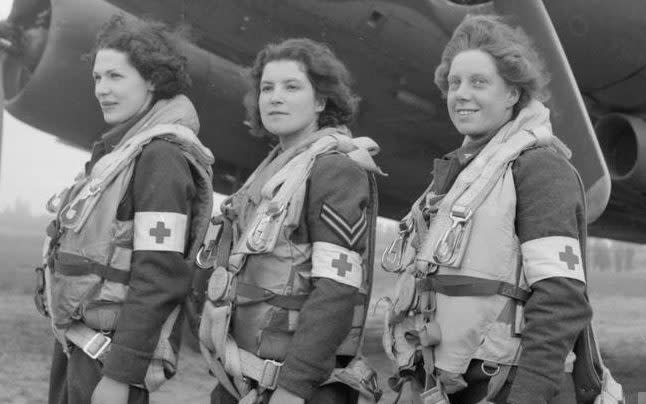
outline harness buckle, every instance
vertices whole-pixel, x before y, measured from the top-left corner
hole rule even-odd
[[[278,377],[281,369],[283,365],[283,363],[267,359],[264,362],[262,373],[260,378],[258,381],[258,385],[266,389],[273,390],[277,388]]]
[[[463,238],[465,225],[471,218],[473,211],[466,207],[455,205],[450,212],[450,217],[452,221],[451,227],[448,229],[437,243],[433,255],[433,260],[438,264],[448,264],[453,258],[455,253]]]
[[[84,352],[91,358],[95,360],[108,348],[111,343],[111,338],[104,334],[99,332],[97,332],[82,348],[83,352]]]
[[[500,365],[496,363],[488,362],[483,361],[481,364],[481,369],[483,373],[487,376],[492,377],[497,375],[500,371]]]

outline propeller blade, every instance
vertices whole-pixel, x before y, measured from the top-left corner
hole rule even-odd
[[[544,58],[551,75],[550,91],[552,96],[550,101],[552,120],[556,135],[570,147],[573,153],[572,161],[582,177],[588,202],[588,223],[596,220],[606,207],[610,194],[611,179],[582,97],[565,53],[545,6],[541,0],[495,0],[496,11],[502,15],[512,15],[532,38]]]

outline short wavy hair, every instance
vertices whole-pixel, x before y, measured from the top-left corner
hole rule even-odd
[[[514,107],[514,116],[532,100],[546,101],[550,96],[546,86],[549,82],[549,76],[543,61],[528,35],[519,27],[513,27],[505,21],[502,17],[490,15],[468,15],[457,27],[442,53],[441,62],[435,71],[435,83],[445,98],[448,91],[448,76],[451,64],[456,55],[467,50],[480,50],[487,53],[493,57],[499,74],[508,84],[517,87],[520,91],[519,100]]]
[[[248,80],[249,88],[244,100],[248,122],[251,127],[252,134],[262,137],[270,136],[261,121],[258,103],[262,73],[267,63],[279,60],[288,60],[302,63],[305,68],[305,72],[314,89],[316,97],[325,101],[325,109],[319,113],[318,122],[318,128],[338,126],[350,124],[354,119],[358,108],[359,98],[351,90],[352,79],[350,73],[345,66],[326,45],[306,38],[292,38],[279,43],[270,43],[258,53],[254,63],[248,73]]]
[[[130,62],[144,79],[150,81],[154,86],[154,101],[171,98],[187,91],[191,84],[191,80],[187,70],[187,59],[178,52],[181,39],[187,39],[188,33],[184,27],[173,31],[166,25],[160,22],[147,20],[126,20],[122,15],[115,15],[99,29],[94,47],[87,57],[93,64],[98,51],[102,49],[113,49],[127,54]]]

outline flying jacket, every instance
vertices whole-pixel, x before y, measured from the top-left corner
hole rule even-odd
[[[317,387],[330,376],[336,355],[352,357],[357,353],[361,340],[371,281],[371,261],[376,213],[376,198],[374,184],[370,185],[364,169],[370,168],[349,160],[357,148],[353,142],[363,142],[337,133],[338,129],[324,129],[316,141],[305,146],[286,151],[277,156],[275,151],[263,162],[241,190],[224,207],[225,215],[233,218],[235,236],[228,264],[228,272],[237,274],[236,308],[232,313],[230,335],[224,344],[221,330],[227,326],[210,315],[219,303],[211,295],[203,313],[200,333],[203,341],[223,363],[226,371],[237,379],[241,376],[236,370],[238,360],[231,352],[242,352],[242,361],[251,353],[261,358],[284,362],[276,383],[307,399]],[[352,185],[358,186],[357,191],[351,198],[347,193]],[[330,300],[329,293],[339,294],[343,301]],[[315,344],[324,335],[329,335],[331,340]],[[347,306],[350,312],[338,313],[338,309]],[[356,184],[345,183],[346,177],[355,179]],[[311,313],[319,313],[319,325]],[[320,359],[318,363],[312,363],[309,356]],[[326,183],[337,177],[339,184]],[[276,388],[265,384],[259,380],[263,388]],[[312,335],[312,341],[306,341],[307,335]],[[331,177],[330,169],[338,176]],[[365,156],[374,165],[364,149]]]
[[[211,210],[212,198],[210,163],[214,160],[211,154],[199,141],[192,130],[183,125],[171,123],[156,123],[155,115],[164,112],[164,107],[187,107],[187,100],[181,96],[152,111],[141,120],[148,123],[129,131],[114,149],[97,160],[88,174],[78,179],[71,189],[60,194],[58,206],[49,206],[57,211],[59,229],[49,255],[50,271],[50,310],[55,337],[66,347],[66,332],[77,322],[82,322],[92,330],[115,331],[119,322],[122,305],[128,298],[134,252],[145,251],[176,252],[192,260],[205,233]],[[126,195],[130,195],[134,169],[139,157],[146,146],[156,140],[177,147],[193,173],[195,189],[190,215],[174,212],[134,212],[134,217],[124,218],[118,214]],[[163,322],[154,353],[146,361],[145,377],[122,381],[154,390],[176,369],[177,348],[170,340],[181,307],[177,305]],[[105,368],[112,369],[111,357],[122,357],[120,345],[115,343],[113,355],[107,354]],[[121,336],[116,331],[115,340]],[[117,366],[129,366],[123,362]],[[164,146],[154,150],[165,150]]]

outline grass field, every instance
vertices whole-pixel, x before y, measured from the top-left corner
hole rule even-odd
[[[46,401],[49,362],[53,344],[47,321],[35,311],[31,297],[34,276],[33,267],[39,260],[41,245],[39,237],[28,235],[7,237],[0,234],[0,364],[0,403],[41,403]],[[629,404],[636,403],[636,391],[646,392],[646,290],[646,268],[640,272],[596,272],[589,275],[590,295],[595,314],[594,320],[605,361],[629,394]],[[200,355],[185,347],[182,352],[177,376],[152,395],[151,402],[156,403],[206,403],[214,381],[208,374]],[[378,369],[383,387],[392,370],[381,350],[380,340],[382,307],[377,308],[375,314],[371,308],[364,351],[372,364]],[[393,286],[394,278],[377,267],[374,292],[371,306]],[[381,250],[386,241],[380,240]]]

